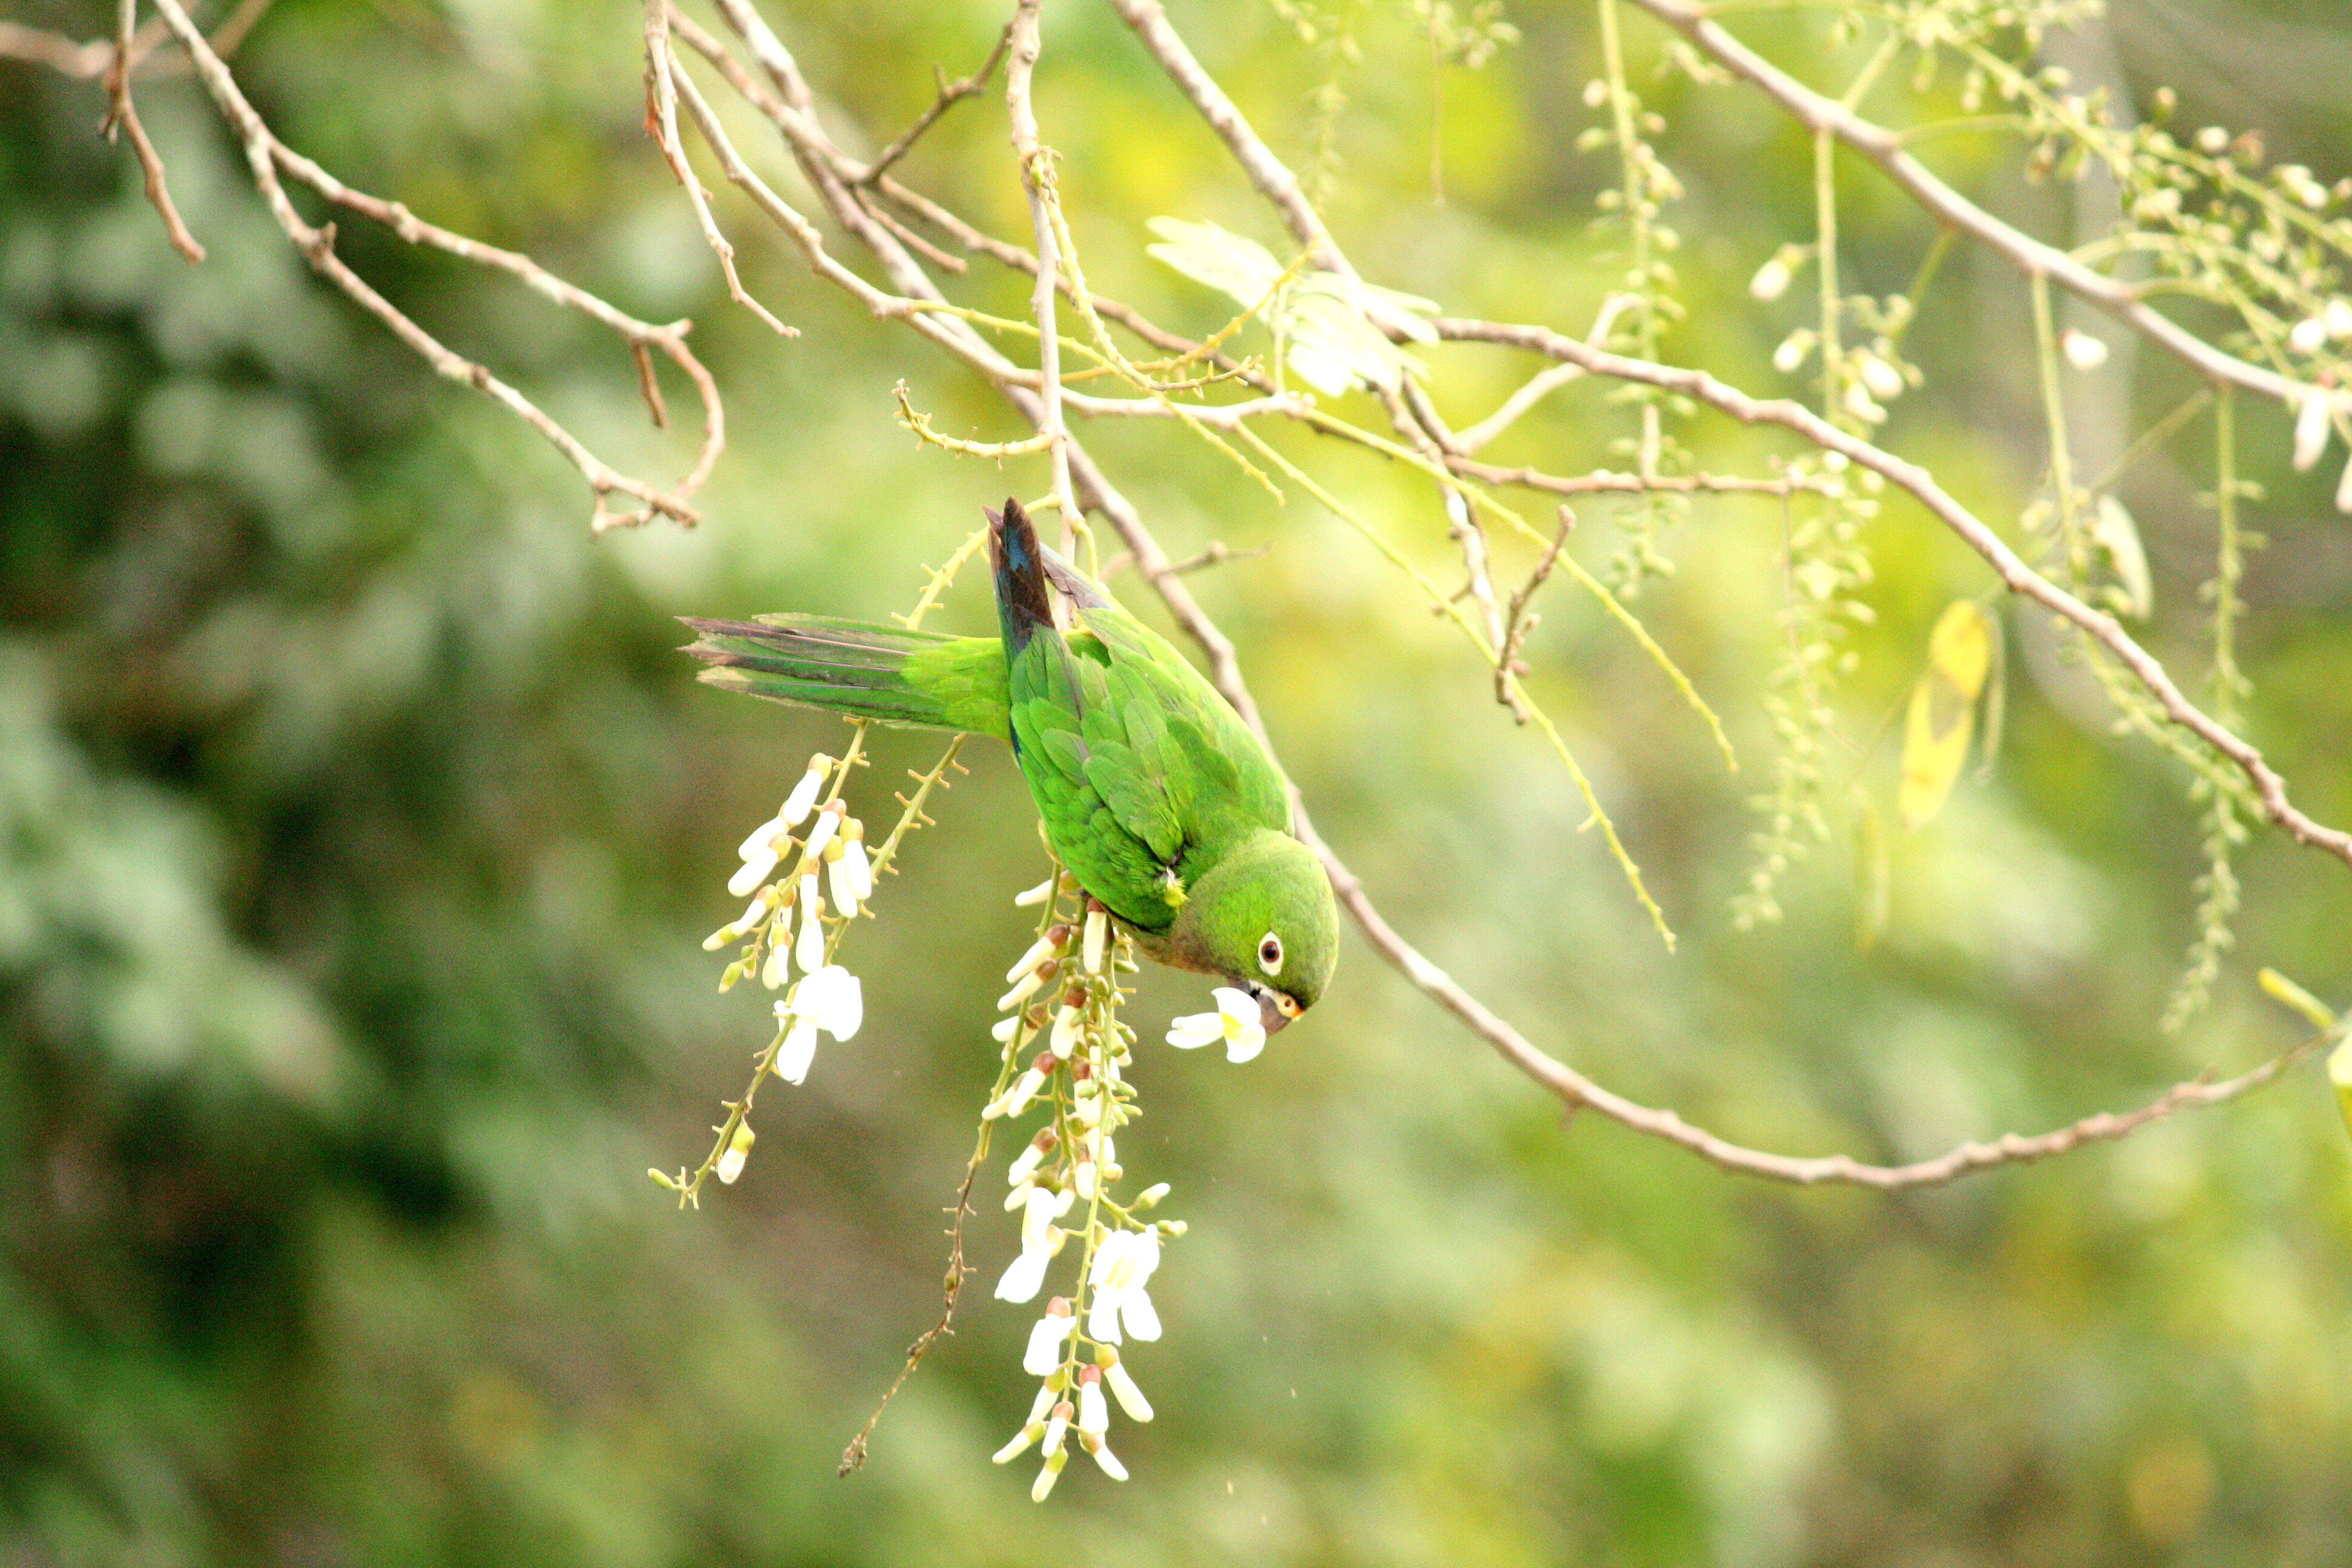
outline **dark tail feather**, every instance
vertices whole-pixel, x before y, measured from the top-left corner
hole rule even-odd
[[[1033,524],[1016,499],[1009,498],[1002,513],[985,511],[991,524],[990,552],[1007,661],[1025,647],[1039,626],[1053,627],[1055,618],[1046,584],[1044,553]]]
[[[976,729],[962,692],[908,680],[908,660],[928,653],[935,660],[966,639],[813,616],[767,616],[750,622],[680,617],[698,637],[683,650],[709,666],[699,678],[709,684],[769,699],[904,725],[952,730]]]

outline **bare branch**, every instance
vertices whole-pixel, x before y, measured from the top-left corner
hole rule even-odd
[[[2094,608],[2032,568],[1985,523],[1943,489],[1929,471],[1843,430],[1792,400],[1758,400],[1703,372],[1665,366],[1600,350],[1545,328],[1442,318],[1433,323],[1443,339],[1507,343],[1585,366],[1588,371],[1680,393],[1748,424],[1777,424],[1884,477],[1911,495],[1988,562],[2010,590],[2032,600],[2085,632],[2122,661],[2173,721],[2190,731],[2234,764],[2251,784],[2261,813],[2299,843],[2324,850],[2352,865],[2352,834],[2316,822],[2294,805],[2279,775],[2258,749],[2189,702],[2163,664],[2133,639],[2112,616]]]
[[[1900,134],[1862,118],[1840,101],[1813,91],[1744,45],[1708,16],[1708,7],[1693,0],[1633,0],[1648,11],[1679,30],[1722,65],[1759,86],[1813,131],[1825,131],[1869,158],[1940,221],[1971,235],[2030,276],[2043,276],[2140,331],[2212,380],[2231,383],[2296,405],[2310,389],[2290,378],[2237,358],[2213,346],[2144,302],[2129,284],[2096,272],[2070,255],[2028,236],[1959,195],[1905,150]]]
[[[402,206],[354,191],[276,139],[237,86],[229,69],[177,0],[157,0],[158,10],[243,146],[257,187],[285,233],[313,268],[383,323],[445,377],[478,387],[536,428],[586,476],[596,500],[592,523],[597,530],[639,523],[658,513],[690,526],[698,517],[686,499],[706,478],[724,443],[723,417],[715,383],[685,344],[686,321],[661,328],[635,321],[541,268],[526,257],[496,249],[416,220]],[[329,200],[376,218],[411,243],[424,243],[515,274],[541,292],[611,327],[633,345],[658,347],[694,381],[703,399],[706,441],[696,466],[674,490],[665,492],[610,468],[522,394],[440,343],[351,269],[333,251],[333,225],[314,228],[294,207],[278,176],[280,166]],[[617,515],[606,511],[605,500],[615,492],[641,502],[641,510]]]
[[[188,230],[170,195],[164,167],[137,113],[131,89],[138,28],[136,0],[119,0],[117,37],[104,81],[111,101],[104,131],[110,141],[117,126],[128,133],[142,173],[145,195],[160,215],[173,247],[192,263],[203,263],[207,252]]]
[[[943,68],[933,67],[939,83],[937,98],[909,129],[885,149],[851,183],[869,186],[906,154],[913,145],[957,100],[980,94],[1002,60],[1013,40],[1013,28],[1010,24],[1001,33],[983,64],[972,74],[951,85],[946,80]]]
[[[745,289],[735,267],[733,247],[719,227],[704,190],[688,161],[678,134],[668,30],[670,9],[667,0],[646,0],[645,34],[647,59],[648,118],[665,158],[685,191],[708,245],[719,262],[732,300],[742,305],[782,336],[798,336],[798,330],[783,323]]]

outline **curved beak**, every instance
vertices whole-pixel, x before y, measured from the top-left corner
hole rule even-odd
[[[1269,1037],[1279,1032],[1303,1010],[1296,1000],[1284,994],[1251,981],[1247,988],[1259,1005],[1261,1011],[1260,1023]]]

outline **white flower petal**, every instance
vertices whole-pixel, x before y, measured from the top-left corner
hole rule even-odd
[[[1033,1187],[1025,1200],[1022,1229],[1022,1242],[1024,1251],[1041,1251],[1048,1246],[1048,1227],[1057,1215],[1055,1206],[1058,1194],[1045,1188]]]
[[[1079,1387],[1077,1427],[1083,1433],[1100,1434],[1108,1430],[1109,1419],[1108,1404],[1098,1379],[1083,1379]]]
[[[2296,472],[2306,471],[2316,464],[2326,446],[2330,425],[2331,396],[2326,390],[2315,389],[2307,393],[2301,404],[2294,427],[2292,466]]]
[[[790,825],[780,816],[763,823],[754,829],[738,847],[739,859],[748,862],[763,853],[770,855],[772,864],[775,854],[772,842],[789,829]]]
[[[831,759],[821,753],[812,759],[809,769],[794,788],[779,812],[778,820],[789,826],[796,826],[807,816],[830,769]]]
[[[1114,1455],[1107,1443],[1097,1441],[1089,1450],[1100,1468],[1114,1480],[1124,1482],[1129,1479],[1129,1474],[1123,1463]]]
[[[1241,1064],[1253,1059],[1261,1053],[1266,1042],[1266,1032],[1261,1024],[1254,1022],[1228,1031],[1226,1037],[1229,1063]]]
[[[1053,894],[1056,878],[1049,876],[1045,881],[1016,895],[1013,900],[1015,907],[1032,907],[1045,902]]]
[[[747,896],[761,884],[777,865],[780,858],[773,849],[762,847],[754,854],[747,858],[727,884],[730,893],[739,897]]]
[[[1024,1370],[1032,1375],[1043,1377],[1052,1373],[1062,1358],[1061,1348],[1076,1331],[1077,1324],[1076,1317],[1068,1312],[1049,1313],[1033,1327],[1023,1362]]]
[[[1128,1332],[1139,1342],[1156,1342],[1161,1337],[1161,1323],[1148,1293],[1138,1287],[1119,1293],[1119,1313]],[[1108,1337],[1114,1342],[1119,1342],[1116,1334]]]
[[[1033,1502],[1041,1503],[1045,1501],[1051,1491],[1058,1476],[1060,1467],[1049,1463],[1042,1468],[1032,1488],[1031,1494]]]
[[[1104,1371],[1104,1379],[1122,1409],[1129,1418],[1140,1423],[1147,1423],[1153,1419],[1153,1409],[1128,1370],[1123,1361],[1116,1361]]]
[[[814,972],[825,965],[825,937],[822,919],[822,905],[814,900],[803,898],[802,923],[795,948],[795,957],[804,971]]]
[[[1079,1009],[1066,1005],[1057,1012],[1049,1038],[1047,1049],[1057,1058],[1069,1058],[1077,1041],[1083,1016]]]
[[[992,1456],[992,1462],[1000,1465],[1007,1463],[1024,1452],[1042,1435],[1044,1428],[1042,1422],[1033,1421],[1024,1426],[1005,1446]]]
[[[1102,910],[1089,910],[1086,919],[1082,947],[1083,967],[1087,973],[1100,973],[1107,939],[1107,915]]]
[[[1153,1226],[1139,1233],[1129,1233],[1132,1237],[1129,1251],[1134,1266],[1129,1283],[1138,1289],[1147,1285],[1160,1265],[1161,1253],[1159,1231]]]
[[[1210,1013],[1181,1016],[1172,1020],[1167,1034],[1167,1043],[1173,1047],[1189,1049],[1202,1047],[1224,1038],[1224,1021],[1221,1014]]]
[[[1134,1233],[1124,1231],[1112,1231],[1097,1248],[1088,1278],[1088,1286],[1099,1288],[1110,1278],[1113,1270],[1125,1257],[1128,1248],[1133,1245]]]
[[[818,1038],[817,1025],[803,1019],[794,1024],[786,1036],[777,1054],[774,1068],[779,1077],[794,1085],[803,1084],[812,1063]]]
[[[1045,1251],[1024,1251],[1004,1271],[993,1291],[995,1298],[1013,1303],[1024,1303],[1034,1299],[1041,1287],[1051,1258]]]
[[[1119,1291],[1097,1289],[1089,1307],[1087,1331],[1088,1337],[1097,1342],[1117,1344],[1122,1342],[1118,1320]]]

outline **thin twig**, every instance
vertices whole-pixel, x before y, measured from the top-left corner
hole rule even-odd
[[[859,185],[870,185],[905,155],[914,144],[957,100],[980,94],[1003,58],[1013,38],[1013,27],[1010,24],[1000,34],[988,57],[975,72],[952,85],[947,82],[943,68],[934,67],[939,90],[934,101],[908,130],[881,153],[850,183]]]
[[[520,254],[501,251],[415,220],[404,208],[353,190],[277,140],[238,87],[229,70],[178,0],[155,0],[165,24],[185,48],[200,79],[243,146],[255,184],[282,229],[314,268],[426,360],[438,374],[479,388],[537,429],[583,472],[596,498],[592,523],[597,530],[642,522],[657,513],[690,526],[699,516],[686,500],[710,471],[724,441],[723,416],[715,383],[684,343],[688,321],[659,327],[635,321],[551,274]],[[614,329],[628,342],[658,347],[693,379],[704,401],[705,444],[694,468],[674,490],[665,492],[610,468],[521,393],[443,345],[352,271],[333,251],[333,225],[313,227],[295,209],[278,176],[280,167],[331,201],[375,217],[411,243],[423,243],[514,273],[544,294]],[[606,498],[616,492],[641,502],[641,510],[615,516],[605,510]]]
[[[745,289],[736,269],[733,247],[721,231],[709,207],[707,194],[688,161],[677,130],[669,36],[669,0],[646,0],[645,43],[647,58],[648,121],[665,158],[686,193],[707,244],[719,262],[731,298],[783,337],[798,336],[798,331],[777,318]]]
[[[161,216],[172,246],[192,263],[203,263],[207,253],[185,226],[169,193],[164,166],[142,124],[132,100],[131,82],[136,61],[137,0],[119,0],[117,35],[104,80],[111,103],[103,132],[110,141],[118,127],[127,132],[142,174],[145,195]]]
[[[1906,151],[1899,134],[1862,118],[1848,106],[1811,89],[1744,45],[1708,16],[1708,7],[1694,0],[1633,0],[1685,35],[1722,65],[1762,89],[1811,130],[1828,132],[1869,158],[1941,222],[1968,232],[2029,276],[2046,276],[2079,297],[2140,331],[2206,375],[2294,404],[2307,390],[2302,384],[2221,351],[2144,302],[2128,283],[2096,272],[2068,253],[2034,239],[1961,195]]]
[[[1822,450],[1835,452],[1882,476],[1911,495],[1990,564],[2007,587],[2085,631],[2121,660],[2174,722],[2192,732],[2245,773],[2264,816],[2299,843],[2324,850],[2352,865],[2352,834],[2315,821],[2290,802],[2282,778],[2256,747],[2189,702],[2163,664],[2133,639],[2115,617],[2086,604],[2030,566],[1985,523],[1941,487],[1931,472],[1843,430],[1793,401],[1756,399],[1702,371],[1666,366],[1609,353],[1541,327],[1440,318],[1433,323],[1442,339],[1507,343],[1573,363],[1611,378],[1662,387],[1707,405],[1746,424],[1774,424],[1790,429]]]

